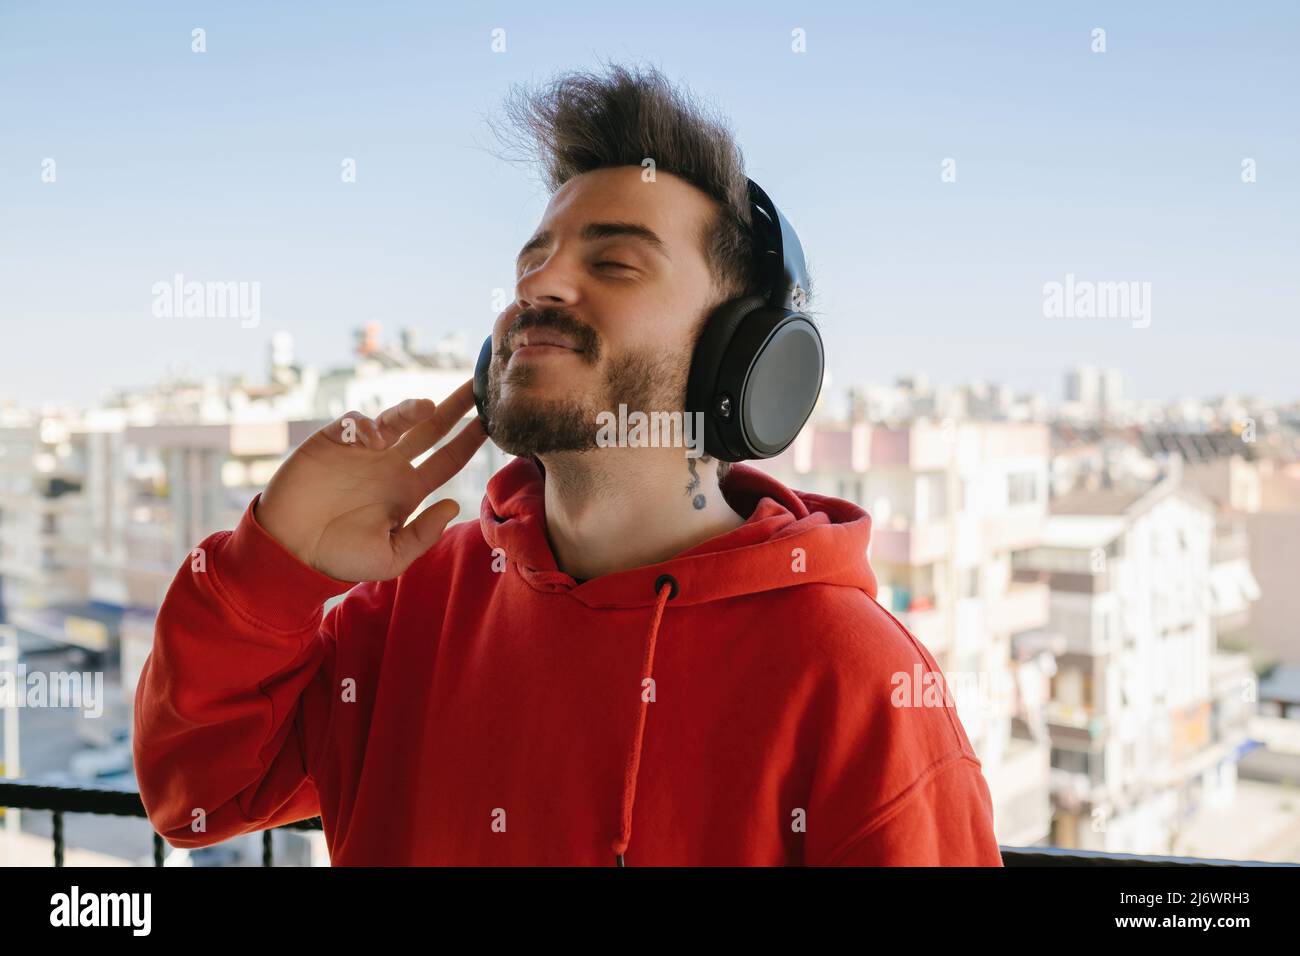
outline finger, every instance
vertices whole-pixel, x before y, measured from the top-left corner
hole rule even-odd
[[[374,423],[370,418],[355,410],[350,410],[321,430],[326,438],[338,444],[370,447],[377,435]]]
[[[435,403],[428,399],[408,399],[387,409],[376,418],[375,422],[379,436],[382,441],[381,447],[387,447],[399,440],[405,432],[420,421],[432,416],[436,409]]]
[[[440,487],[466,465],[487,438],[479,419],[475,417],[469,420],[446,444],[439,448],[416,468],[426,495]]]
[[[435,444],[474,406],[473,379],[465,382],[440,403],[432,416],[421,421],[405,433],[393,448],[409,460],[416,458]]]
[[[412,521],[392,535],[392,545],[395,563],[399,574],[438,541],[446,527],[459,513],[459,505],[452,499],[443,499],[427,508]]]

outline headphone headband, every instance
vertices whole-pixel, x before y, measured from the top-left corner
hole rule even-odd
[[[764,190],[751,179],[747,179],[753,224],[752,233],[757,268],[763,279],[764,288],[769,290],[768,303],[801,313],[806,304],[809,285],[804,254],[797,234]]]

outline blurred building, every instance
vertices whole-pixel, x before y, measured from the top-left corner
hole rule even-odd
[[[1048,720],[1052,742],[1052,792],[1056,809],[1053,844],[1086,849],[1157,853],[1175,852],[1180,832],[1202,806],[1221,806],[1232,800],[1238,760],[1248,747],[1248,721],[1254,709],[1253,675],[1247,655],[1219,653],[1216,641],[1219,626],[1239,626],[1240,607],[1215,606],[1212,587],[1218,572],[1242,558],[1239,549],[1216,551],[1216,506],[1205,495],[1183,485],[1177,472],[1146,488],[1140,485],[1074,491],[1054,500],[1042,545],[1021,556],[1018,567],[1047,573],[1051,594],[1050,630],[1066,640],[1052,681]]]
[[[87,462],[87,440],[73,417],[38,415],[0,425],[0,622],[18,626],[21,647],[36,648],[66,643],[78,645],[95,654],[109,650],[120,613],[113,607],[94,604],[88,593],[88,546],[92,504],[83,492]]]

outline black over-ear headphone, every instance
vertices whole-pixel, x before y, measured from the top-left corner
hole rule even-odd
[[[797,234],[764,191],[748,179],[756,269],[762,281],[761,293],[727,301],[716,308],[707,320],[695,346],[688,379],[687,411],[703,413],[705,454],[729,462],[772,457],[785,449],[797,436],[810,415],[820,393],[824,372],[824,348],[815,322],[803,312],[809,287],[804,256]],[[482,347],[474,375],[474,397],[485,431],[488,425],[486,409],[488,379],[493,343],[489,334]]]

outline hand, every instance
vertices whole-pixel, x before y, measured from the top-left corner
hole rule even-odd
[[[439,539],[460,508],[450,497],[434,503],[409,525],[404,524],[416,507],[468,463],[487,437],[476,415],[452,439],[417,467],[410,462],[441,439],[474,405],[471,379],[437,405],[429,399],[409,399],[382,412],[375,420],[352,410],[311,436],[277,469],[254,509],[257,522],[301,561],[324,574],[345,581],[379,581],[397,577]]]

